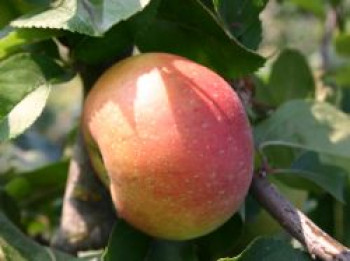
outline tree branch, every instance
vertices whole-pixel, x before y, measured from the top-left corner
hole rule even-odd
[[[329,7],[325,21],[324,29],[324,33],[322,39],[320,49],[324,72],[329,70],[331,66],[330,47],[332,44],[332,40],[334,32],[337,26],[337,12],[335,8],[333,7]]]
[[[305,246],[308,252],[314,257],[316,256],[325,261],[350,261],[350,250],[331,237],[322,230],[300,211],[292,206],[292,204],[278,192],[276,188],[271,184],[268,181],[263,175],[257,174],[253,177],[251,189],[252,193],[256,199],[279,223],[287,232]]]
[[[75,147],[69,170],[67,184],[64,199],[60,227],[53,240],[52,246],[63,251],[73,253],[82,250],[98,249],[106,245],[113,225],[116,219],[116,217],[109,193],[96,176],[89,160],[84,144],[82,134],[79,133]]]
[[[109,192],[102,184],[94,170],[89,159],[85,146],[82,133],[80,129],[77,139],[73,155],[71,159],[63,205],[60,227],[52,241],[52,246],[65,252],[74,253],[78,251],[85,250],[98,249],[106,246],[113,225],[117,217],[116,216]],[[84,93],[85,97],[99,76],[108,68],[118,61],[130,55],[132,51],[132,46],[128,46],[124,51],[97,65],[88,65],[77,60],[75,64],[76,69],[80,74],[83,81]],[[62,38],[63,44],[70,48],[66,39]]]

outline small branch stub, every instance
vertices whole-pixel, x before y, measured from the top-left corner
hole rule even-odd
[[[261,175],[254,175],[251,190],[256,199],[280,224],[288,233],[304,245],[307,250],[312,256],[316,256],[322,260],[329,261],[350,261],[350,250],[331,237],[322,230],[300,211],[292,206],[290,202],[281,195],[273,185],[269,183],[267,179]]]

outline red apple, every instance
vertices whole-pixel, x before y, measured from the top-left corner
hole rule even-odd
[[[85,103],[83,118],[83,125],[87,142],[92,160],[97,169],[104,173],[96,148],[100,151],[108,178],[104,180],[109,186],[118,215],[137,228],[153,236],[168,239],[184,240],[200,236],[210,232],[220,226],[236,212],[246,195],[252,178],[253,156],[253,144],[250,126],[243,107],[235,92],[220,76],[203,66],[178,56],[160,53],[150,53],[131,57],[113,66],[102,75],[90,92]]]

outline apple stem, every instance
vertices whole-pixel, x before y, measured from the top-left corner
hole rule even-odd
[[[253,178],[251,189],[253,195],[256,199],[276,220],[289,234],[303,244],[312,257],[316,256],[322,260],[329,261],[350,261],[350,249],[341,244],[322,230],[315,224],[304,214],[293,206],[289,201],[278,192],[275,186],[270,183],[264,175],[257,173]]]

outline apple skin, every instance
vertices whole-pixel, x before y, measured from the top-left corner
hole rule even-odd
[[[93,164],[100,173],[105,184],[109,186],[113,201],[119,216],[135,227],[150,235],[161,238],[175,240],[185,240],[204,235],[214,230],[225,222],[238,210],[246,195],[251,182],[253,169],[253,143],[250,125],[240,100],[229,84],[214,72],[203,66],[181,57],[162,53],[148,53],[128,58],[111,67],[101,76],[89,93],[85,102],[82,122],[84,134]],[[99,160],[99,152],[103,160],[103,166]]]

